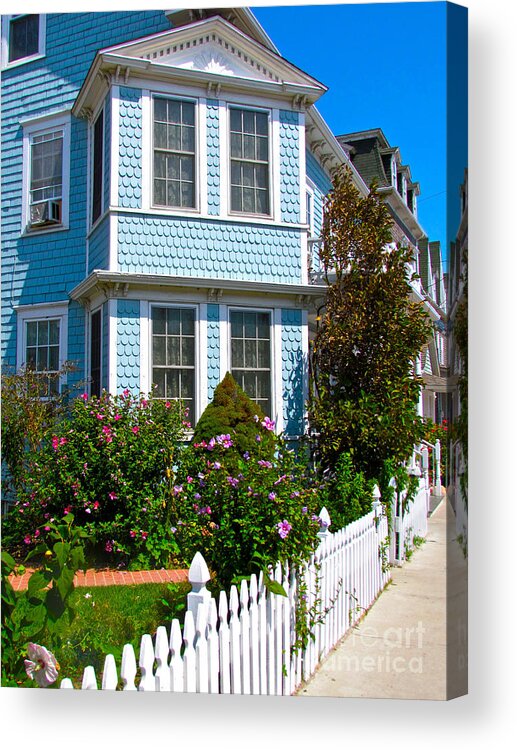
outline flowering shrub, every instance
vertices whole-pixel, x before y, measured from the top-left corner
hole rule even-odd
[[[261,440],[256,440],[257,450],[238,453],[229,434],[221,434],[191,445],[186,453],[173,490],[174,494],[171,533],[177,541],[183,564],[188,565],[196,551],[200,551],[215,574],[219,586],[226,587],[233,581],[261,570],[278,561],[299,565],[308,558],[314,549],[320,528],[317,489],[313,487],[303,467],[296,460],[294,453],[287,450],[282,440],[274,435],[271,421],[256,423],[255,435],[259,438],[267,431],[276,448],[275,454],[266,459],[260,452]]]
[[[117,397],[105,393],[99,398],[84,395],[73,403],[70,417],[62,420],[54,429],[40,450],[29,455],[25,488],[6,520],[3,531],[4,545],[12,550],[20,547],[29,549],[45,536],[52,518],[73,513],[76,524],[87,531],[95,552],[107,560],[110,565],[123,565],[131,561],[132,566],[165,565],[176,552],[174,537],[163,531],[170,528],[170,508],[167,503],[168,493],[164,491],[173,479],[173,467],[177,460],[180,441],[187,423],[178,402],[168,402],[142,396],[134,397],[127,390]]]
[[[349,453],[344,453],[338,459],[335,470],[331,475],[327,475],[320,489],[321,502],[328,509],[332,522],[332,529],[337,530],[360,518],[372,510],[372,496],[374,481],[366,479],[363,473],[354,469],[352,458]]]
[[[449,446],[448,423],[445,418],[441,423],[434,423],[431,419],[427,419],[424,428],[424,439],[431,443],[435,444],[437,440],[440,440],[441,452],[440,470],[442,482],[446,485],[447,481],[446,475],[448,464],[448,448]]]

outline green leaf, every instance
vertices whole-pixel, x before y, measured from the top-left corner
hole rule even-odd
[[[70,544],[62,542],[58,542],[54,544],[53,549],[59,564],[62,568],[65,566],[68,556],[70,552]]]
[[[281,584],[273,579],[269,578],[267,571],[264,571],[264,585],[266,589],[269,593],[287,597],[287,593]]]

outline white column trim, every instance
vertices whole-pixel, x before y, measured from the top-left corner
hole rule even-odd
[[[118,320],[117,299],[108,299],[109,330],[108,371],[108,390],[112,395],[116,395],[117,391],[117,346],[118,342],[117,327]]]
[[[303,381],[303,427],[306,428],[308,424],[308,412],[307,405],[309,394],[309,339],[308,316],[308,310],[303,309],[302,312],[302,331]]]
[[[274,220],[279,222],[282,220],[281,211],[280,164],[280,116],[279,109],[274,108],[271,113],[272,127],[272,139],[270,155],[271,165],[271,201],[272,213]]]
[[[281,308],[275,308],[273,312],[273,390],[272,399],[275,415],[268,415],[276,421],[276,432],[279,433],[283,431],[284,425],[283,402],[282,393],[283,393],[282,370],[282,322],[281,320],[282,312]]]
[[[148,300],[140,300],[140,391],[146,394],[149,393],[151,386],[150,363],[150,314],[150,306]]]
[[[118,207],[119,203],[118,194],[119,166],[119,149],[120,133],[119,129],[120,123],[120,88],[117,84],[111,87],[111,162],[110,185],[110,206]]]
[[[196,383],[196,390],[197,394],[196,401],[197,406],[196,410],[197,414],[195,416],[197,421],[200,417],[208,403],[208,370],[207,347],[208,342],[207,337],[208,326],[207,325],[207,303],[199,303],[198,340],[197,353],[198,361]]]
[[[197,123],[198,139],[198,158],[196,159],[197,177],[199,186],[198,195],[199,204],[198,208],[202,215],[208,215],[208,189],[207,182],[208,178],[207,169],[208,165],[207,142],[207,124],[206,120],[207,114],[206,98],[199,98],[198,103],[198,119]]]
[[[229,355],[230,338],[229,333],[229,326],[228,305],[224,304],[219,304],[219,325],[220,347],[220,356],[219,360],[220,372],[220,380],[222,380],[229,369],[229,364],[230,360]]]
[[[220,165],[220,217],[227,217],[229,209],[229,184],[228,179],[230,167],[229,160],[229,148],[228,109],[226,101],[219,101],[219,123]]]
[[[151,206],[152,184],[151,186],[152,176],[152,111],[151,94],[148,89],[143,89],[141,93],[142,129],[142,210],[148,210]]]
[[[306,201],[307,180],[306,167],[306,153],[305,114],[301,112],[298,115],[299,160],[300,218],[300,224],[307,224]],[[308,239],[309,232],[301,232],[301,284],[308,284]],[[314,211],[314,196],[313,199],[313,206],[312,211]]]

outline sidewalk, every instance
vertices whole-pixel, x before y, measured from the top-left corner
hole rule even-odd
[[[88,587],[122,585],[133,585],[153,583],[179,583],[188,581],[188,570],[167,570],[133,571],[103,570],[89,569],[85,571],[79,571],[74,578],[74,585],[78,587]],[[26,569],[25,573],[20,576],[11,575],[9,579],[15,591],[27,590],[29,577],[34,573],[33,569]]]
[[[466,693],[467,672],[466,663],[467,564],[455,536],[454,515],[445,498],[429,519],[426,541],[401,568],[393,568],[391,582],[358,626],[351,631],[327,658],[310,681],[298,691],[298,695],[336,697],[402,698],[442,700]],[[449,595],[448,622],[446,616],[447,591]]]

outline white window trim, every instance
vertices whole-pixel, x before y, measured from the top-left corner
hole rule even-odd
[[[201,166],[206,165],[207,159],[206,130],[206,100],[200,97],[156,91],[142,90],[142,110],[143,126],[142,149],[143,156],[142,167],[142,210],[153,210],[165,215],[191,216],[207,215],[207,198],[206,175],[202,175]],[[163,206],[154,204],[154,106],[153,102],[155,98],[159,98],[189,102],[194,104],[195,122],[195,137],[196,149],[194,161],[195,175],[195,207],[183,207]]]
[[[60,320],[59,359],[59,369],[61,369],[67,360],[68,346],[68,302],[62,302],[43,304],[38,304],[30,306],[20,306],[16,308],[17,318],[17,369],[24,367],[26,363],[26,323],[31,321],[44,320]],[[61,390],[66,380],[66,376],[61,376],[59,386]]]
[[[201,316],[202,312],[200,304],[187,302],[176,302],[172,303],[153,300],[145,303],[141,303],[140,313],[141,317],[141,331],[146,330],[141,342],[142,347],[141,358],[142,372],[146,372],[146,377],[141,377],[141,388],[147,379],[146,387],[142,392],[149,392],[152,384],[152,370],[153,366],[152,355],[152,310],[156,307],[160,308],[191,309],[195,311],[195,321],[194,325],[195,335],[194,355],[195,353],[194,371],[195,423],[197,424],[202,413],[199,406],[207,401],[206,393],[207,389],[206,366],[202,368],[202,358],[201,353],[206,351],[206,308],[205,312],[205,326],[201,325],[202,321]],[[204,379],[200,378],[201,368],[205,374]],[[146,362],[142,362],[142,355],[146,357]],[[205,393],[204,398],[201,391],[204,386]]]
[[[280,144],[279,127],[279,110],[262,106],[252,105],[238,101],[221,101],[220,116],[224,109],[224,114],[220,121],[220,142],[221,146],[220,155],[220,161],[221,173],[225,173],[224,185],[222,178],[220,184],[221,216],[230,220],[243,219],[249,219],[263,221],[270,223],[280,219],[280,192],[276,187],[279,182],[279,176],[276,171],[279,167],[279,159],[274,156],[279,153]],[[269,214],[261,214],[233,211],[231,207],[231,178],[230,117],[230,109],[237,109],[265,113],[268,117],[268,158],[269,206],[270,210]]]
[[[70,137],[71,123],[70,110],[54,113],[49,113],[41,117],[21,121],[23,129],[23,167],[22,210],[21,233],[26,236],[34,236],[46,233],[58,231],[69,228],[70,165]],[[34,229],[28,229],[29,217],[31,159],[31,145],[33,136],[59,128],[63,129],[62,182],[61,224]]]
[[[87,390],[89,395],[91,396],[91,355],[92,333],[92,318],[95,313],[100,313],[100,327],[101,335],[100,358],[100,389],[102,393],[102,389],[104,360],[103,353],[103,339],[102,339],[104,320],[104,313],[103,304],[100,304],[90,310],[86,320],[87,324],[87,333],[85,337],[86,347],[85,357]]]
[[[2,15],[1,64],[1,70],[8,70],[19,66],[45,57],[46,39],[46,14],[39,14],[39,27],[38,52],[32,55],[9,62],[9,45],[10,25],[12,20],[19,17],[31,14],[26,13]]]
[[[231,313],[235,311],[240,312],[270,313],[270,345],[271,361],[270,374],[272,415],[267,415],[275,421],[275,431],[279,433],[283,428],[282,380],[282,370],[278,363],[281,359],[281,308],[258,307],[242,305],[228,305],[226,309],[224,332],[227,341],[223,341],[223,330],[221,330],[221,353],[224,349],[226,356],[226,369],[221,368],[221,378],[227,372],[232,372],[231,345]]]

